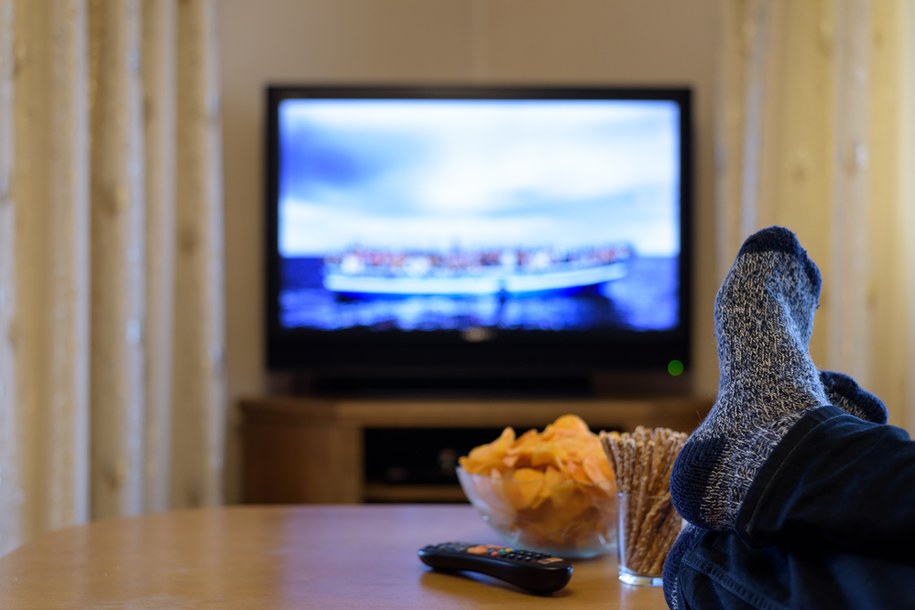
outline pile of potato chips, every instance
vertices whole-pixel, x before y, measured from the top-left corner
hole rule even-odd
[[[510,426],[493,442],[476,447],[466,456],[460,457],[458,475],[467,496],[492,526],[513,540],[515,544],[566,555],[583,557],[605,552],[615,540],[616,496],[617,487],[613,470],[598,437],[579,416],[568,414],[558,418],[541,432],[533,428],[518,437]]]

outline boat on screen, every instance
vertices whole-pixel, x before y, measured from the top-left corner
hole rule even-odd
[[[429,252],[374,250],[362,248],[352,248],[342,253],[325,257],[323,264],[323,282],[325,289],[340,296],[358,298],[430,295],[437,296],[486,296],[509,297],[552,292],[574,292],[616,280],[626,276],[633,249],[626,245],[612,245],[568,251],[557,251],[550,249],[506,249],[475,251]]]

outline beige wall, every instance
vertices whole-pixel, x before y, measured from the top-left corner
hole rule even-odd
[[[697,343],[693,357],[697,391],[711,395],[718,377],[711,326],[711,303],[719,278],[715,277],[711,112],[713,99],[717,22],[716,0],[413,0],[221,0],[221,26],[227,269],[228,375],[231,406],[230,453],[236,448],[237,397],[264,391],[262,312],[262,89],[268,81],[398,82],[433,81],[456,82],[689,84],[695,89],[697,171],[695,239],[697,271],[693,317]],[[229,500],[236,490],[230,454]]]

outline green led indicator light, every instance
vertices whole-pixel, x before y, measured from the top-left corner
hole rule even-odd
[[[684,364],[680,360],[674,359],[669,362],[667,368],[669,374],[674,377],[679,376],[684,372],[685,368]]]

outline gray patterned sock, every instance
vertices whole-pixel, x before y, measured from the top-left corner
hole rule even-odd
[[[888,411],[884,403],[876,396],[860,387],[856,381],[851,377],[842,373],[830,371],[821,371],[820,378],[827,396],[831,404],[857,417],[874,423],[885,424],[888,420]]]
[[[717,295],[715,305],[715,323],[720,369],[718,397],[708,416],[691,435],[675,462],[671,478],[672,499],[681,516],[695,525],[714,530],[731,529],[748,488],[763,464],[791,426],[808,410],[828,403],[818,372],[809,355],[808,348],[821,282],[819,271],[790,230],[771,226],[751,236],[743,244]]]

